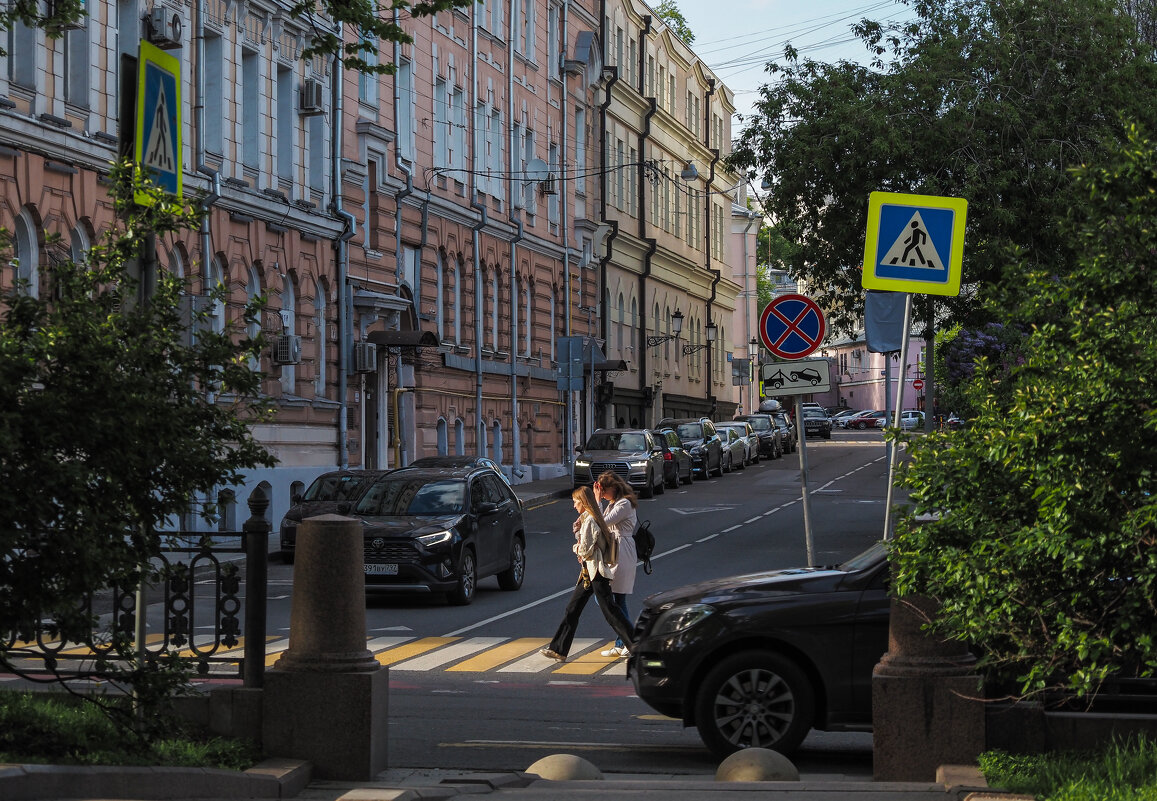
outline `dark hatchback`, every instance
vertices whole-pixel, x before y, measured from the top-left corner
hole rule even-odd
[[[873,668],[887,649],[889,613],[885,548],[879,544],[838,567],[778,570],[706,581],[654,595],[646,600],[638,620],[628,669],[639,697],[661,713],[697,727],[704,743],[720,758],[745,747],[761,747],[791,753],[812,728],[829,732],[871,729],[871,680]]]
[[[780,458],[783,454],[783,442],[771,414],[747,414],[734,417],[735,421],[748,422],[752,426],[759,439],[761,456],[765,458],[774,459]]]
[[[324,514],[347,514],[366,487],[387,471],[379,470],[347,469],[325,473],[315,479],[303,493],[294,497],[294,504],[283,517],[280,528],[280,552],[284,563],[294,563],[297,527],[303,519]]]
[[[676,432],[671,429],[656,429],[650,431],[658,447],[662,451],[664,480],[667,487],[674,489],[678,488],[681,484],[692,484],[694,480],[694,470],[693,461],[689,451],[685,449],[681,440]]]
[[[503,590],[519,590],[525,574],[525,530],[521,505],[508,485],[496,476],[491,468],[482,466],[473,468],[403,468],[384,475],[367,488],[351,513],[363,521],[365,586],[367,593],[381,592],[445,593],[452,604],[469,604],[475,596],[479,580],[496,575]]]

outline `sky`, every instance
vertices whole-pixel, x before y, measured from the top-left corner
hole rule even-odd
[[[791,43],[802,57],[825,62],[844,60],[867,62],[868,56],[862,42],[851,33],[851,26],[864,17],[881,21],[912,18],[911,8],[895,0],[726,0],[675,0],[695,37],[691,47],[733,91],[738,113],[750,112],[757,97],[757,88],[770,79],[763,67],[767,61],[781,61],[785,45]]]

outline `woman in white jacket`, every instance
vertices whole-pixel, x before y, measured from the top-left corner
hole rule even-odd
[[[604,520],[592,490],[587,487],[579,487],[571,494],[575,509],[579,515],[575,529],[576,542],[572,548],[581,566],[580,576],[564,614],[564,618],[549,646],[539,652],[546,657],[564,662],[571,646],[582,611],[592,594],[596,597],[599,606],[608,623],[625,642],[630,643],[633,632],[631,623],[614,601],[611,588],[610,576],[617,561],[614,538]]]
[[[618,559],[611,578],[612,597],[626,618],[631,619],[626,599],[633,590],[636,574],[637,554],[633,536],[637,523],[637,497],[629,485],[615,473],[607,471],[599,476],[594,485],[594,495],[603,511],[604,520],[615,538],[618,548]],[[628,657],[630,652],[623,639],[619,638],[611,648],[600,652],[605,657]]]

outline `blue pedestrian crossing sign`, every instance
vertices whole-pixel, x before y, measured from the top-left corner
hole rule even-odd
[[[178,199],[182,196],[183,173],[182,158],[182,117],[180,61],[147,41],[140,41],[134,150],[134,160],[153,183]],[[135,199],[138,204],[149,204],[153,201],[145,194],[137,192]]]
[[[967,200],[959,198],[880,192],[873,192],[870,196],[862,282],[864,288],[914,293],[954,296],[960,293]]]

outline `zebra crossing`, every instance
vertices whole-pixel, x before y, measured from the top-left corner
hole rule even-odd
[[[539,650],[548,645],[550,638],[485,636],[438,636],[394,635],[367,638],[366,647],[381,665],[389,667],[391,672],[450,673],[545,674],[562,677],[591,676],[611,676],[623,678],[626,674],[626,659],[602,657],[601,652],[613,646],[613,640],[601,638],[575,638],[568,661],[561,663],[540,655]],[[234,647],[212,653],[214,659],[207,671],[214,676],[237,673],[237,663],[229,660],[241,660],[245,651],[245,638],[241,636]],[[271,668],[289,647],[289,638],[284,636],[267,636],[265,651],[265,666]],[[54,651],[58,655],[86,661],[97,656],[89,648],[82,646]],[[190,659],[212,651],[212,643],[195,636],[195,647],[181,651],[180,656]],[[27,670],[37,667],[41,660],[33,657],[14,661]],[[145,645],[160,645],[163,638],[159,635],[148,635]]]

